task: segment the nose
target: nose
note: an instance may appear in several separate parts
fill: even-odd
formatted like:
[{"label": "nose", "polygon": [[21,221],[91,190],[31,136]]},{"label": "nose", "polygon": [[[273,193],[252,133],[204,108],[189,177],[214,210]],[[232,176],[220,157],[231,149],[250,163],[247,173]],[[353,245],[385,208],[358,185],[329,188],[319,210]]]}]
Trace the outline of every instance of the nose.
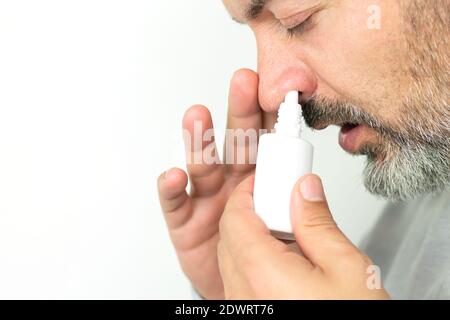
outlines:
[{"label": "nose", "polygon": [[259,101],[262,109],[268,112],[272,112],[277,111],[286,94],[290,91],[298,91],[300,94],[300,102],[308,100],[314,93],[317,87],[317,81],[315,75],[302,58],[300,49],[290,44],[288,40],[275,39],[271,38],[270,41],[258,41],[264,39],[257,39],[258,57],[259,89]]}]

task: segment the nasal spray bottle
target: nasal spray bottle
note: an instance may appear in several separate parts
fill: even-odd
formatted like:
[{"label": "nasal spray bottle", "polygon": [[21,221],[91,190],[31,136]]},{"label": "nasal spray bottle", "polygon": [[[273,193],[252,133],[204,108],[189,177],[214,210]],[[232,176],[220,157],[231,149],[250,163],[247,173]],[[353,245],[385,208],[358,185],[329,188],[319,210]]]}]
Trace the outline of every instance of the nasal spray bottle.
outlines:
[{"label": "nasal spray bottle", "polygon": [[275,237],[285,240],[294,240],[290,217],[290,199],[293,188],[300,177],[312,171],[313,147],[310,143],[301,138],[303,120],[302,111],[299,101],[299,92],[291,91],[286,96],[278,111],[278,117],[274,133],[267,133],[262,135],[259,141],[254,188],[254,205],[256,213],[260,216]]}]

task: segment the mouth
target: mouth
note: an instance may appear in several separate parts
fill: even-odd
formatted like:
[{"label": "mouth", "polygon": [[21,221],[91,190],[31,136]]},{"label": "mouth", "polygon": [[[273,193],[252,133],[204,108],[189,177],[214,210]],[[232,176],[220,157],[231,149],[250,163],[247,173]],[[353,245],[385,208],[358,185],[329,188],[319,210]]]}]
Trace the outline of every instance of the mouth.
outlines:
[{"label": "mouth", "polygon": [[314,125],[314,129],[321,130],[326,128],[331,125],[337,126],[341,127],[339,134],[339,143],[342,148],[346,151],[352,154],[358,153],[359,149],[363,146],[367,139],[368,131],[370,129],[367,125],[358,123],[345,122],[343,123],[317,123]]},{"label": "mouth", "polygon": [[358,151],[366,141],[365,136],[366,136],[365,132],[369,129],[366,125],[354,123],[345,123],[341,125],[341,129],[339,133],[339,143],[342,148],[346,151],[353,154],[358,152]]},{"label": "mouth", "polygon": [[345,134],[349,132],[359,126],[361,124],[355,123],[345,123],[341,125],[341,130],[342,134]]},{"label": "mouth", "polygon": [[[345,108],[344,103],[340,109],[340,105],[325,101],[323,101],[319,100],[312,100],[303,104],[303,114],[306,124],[311,128],[317,130],[322,130],[330,126],[336,126],[340,127],[339,138],[339,144],[344,150],[352,154],[359,154],[364,147],[370,145],[377,145],[381,143],[379,134],[377,130],[363,120],[363,116],[358,117],[351,111],[355,108]],[[368,115],[367,119],[372,118]]]}]

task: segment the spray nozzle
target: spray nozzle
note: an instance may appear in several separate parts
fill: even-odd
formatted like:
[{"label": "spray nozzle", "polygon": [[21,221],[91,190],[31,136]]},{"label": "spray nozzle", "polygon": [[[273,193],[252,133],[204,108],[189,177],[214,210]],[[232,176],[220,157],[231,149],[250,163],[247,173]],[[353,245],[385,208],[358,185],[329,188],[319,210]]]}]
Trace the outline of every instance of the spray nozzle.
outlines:
[{"label": "spray nozzle", "polygon": [[299,100],[299,93],[296,91],[291,91],[287,93],[285,97],[284,103],[294,104],[298,104]]},{"label": "spray nozzle", "polygon": [[288,136],[299,138],[301,137],[302,127],[302,111],[301,106],[299,103],[299,91],[291,91],[286,94],[284,102],[280,106],[278,113],[278,117],[277,122],[275,125],[275,129],[277,134],[282,134]]}]

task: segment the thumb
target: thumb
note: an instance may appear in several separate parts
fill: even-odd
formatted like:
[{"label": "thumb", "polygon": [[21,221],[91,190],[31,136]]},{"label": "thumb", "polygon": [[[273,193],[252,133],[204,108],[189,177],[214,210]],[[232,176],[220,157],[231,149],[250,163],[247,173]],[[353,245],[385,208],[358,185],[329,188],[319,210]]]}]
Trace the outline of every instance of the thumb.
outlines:
[{"label": "thumb", "polygon": [[321,179],[317,175],[309,174],[300,178],[294,187],[291,197],[291,220],[295,237],[303,253],[312,263],[320,266],[325,269],[329,266],[333,265],[349,253],[356,252],[360,252],[358,250],[341,231],[338,227],[332,216],[327,203]]}]

